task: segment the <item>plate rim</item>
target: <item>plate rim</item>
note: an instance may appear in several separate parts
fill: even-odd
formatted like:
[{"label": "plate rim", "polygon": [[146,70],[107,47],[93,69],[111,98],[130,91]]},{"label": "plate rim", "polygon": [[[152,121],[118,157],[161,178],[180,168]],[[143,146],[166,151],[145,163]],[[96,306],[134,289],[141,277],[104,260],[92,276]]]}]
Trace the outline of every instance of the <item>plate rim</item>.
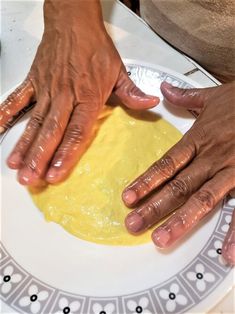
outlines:
[{"label": "plate rim", "polygon": [[164,72],[182,80],[185,81],[193,86],[193,87],[197,88],[201,88],[205,87],[201,84],[197,82],[191,78],[185,75],[175,71],[171,69],[160,65],[147,62],[136,59],[126,58],[122,58],[122,60],[125,66],[136,65],[138,66],[156,70],[157,71],[159,71]]},{"label": "plate rim", "polygon": [[[164,67],[132,59],[123,59],[125,66],[138,66],[148,68],[159,72],[163,72],[180,79],[182,81],[195,87],[203,87],[203,86],[184,75],[176,72]],[[195,305],[190,308],[186,309],[187,311],[190,309],[198,309],[205,302],[210,303],[207,299],[212,298],[212,295],[220,293],[220,290],[226,290],[221,288],[221,283],[227,282],[228,278],[228,274],[230,273],[232,268],[230,268],[223,280],[213,289],[211,293],[204,298],[200,299],[200,302],[196,305]],[[208,239],[212,238],[214,233],[221,218],[223,211],[223,206],[214,230]],[[148,290],[152,290],[157,287],[161,285],[162,283],[156,285],[145,290],[138,291],[140,293]],[[6,265],[10,260],[10,255],[8,254],[9,259],[7,259],[3,264],[1,260],[1,267]],[[126,296],[131,296],[137,293],[130,293],[132,294],[116,296],[116,298],[122,298]],[[200,253],[187,265],[180,272],[187,268],[189,264],[192,264],[194,260],[198,257]],[[8,129],[1,138],[1,144],[8,132]],[[206,307],[207,309],[211,308],[211,305],[207,304],[207,308],[205,304],[203,310],[204,312]],[[83,296],[83,297],[91,300],[92,296]],[[22,116],[13,122],[15,125]],[[101,298],[102,297],[93,297],[97,299],[104,299],[105,297]],[[167,281],[168,282],[175,276],[171,276]],[[232,286],[227,287],[226,284],[227,290],[232,289]],[[1,96],[1,98],[8,94],[8,92]],[[24,269],[22,266],[18,265],[20,269]],[[221,296],[221,298],[229,291],[227,291]],[[12,258],[12,259],[17,265],[17,262]],[[81,297],[82,295],[73,294]],[[30,274],[29,275],[33,278],[35,277]],[[44,285],[51,287],[50,285],[46,284]],[[40,282],[40,279],[34,278],[36,279]],[[107,300],[111,297],[106,297]],[[52,309],[54,308],[54,304],[51,308]],[[204,251],[204,246],[203,248],[201,251]],[[60,292],[64,290],[59,289]],[[14,90],[13,87],[10,91]],[[5,248],[5,254],[7,251]],[[53,288],[58,290],[56,287]],[[3,248],[5,246],[2,244]],[[5,304],[9,306],[8,303]],[[180,311],[176,313],[181,313]],[[0,240],[0,244],[2,243]],[[1,294],[0,297],[1,299]]]}]

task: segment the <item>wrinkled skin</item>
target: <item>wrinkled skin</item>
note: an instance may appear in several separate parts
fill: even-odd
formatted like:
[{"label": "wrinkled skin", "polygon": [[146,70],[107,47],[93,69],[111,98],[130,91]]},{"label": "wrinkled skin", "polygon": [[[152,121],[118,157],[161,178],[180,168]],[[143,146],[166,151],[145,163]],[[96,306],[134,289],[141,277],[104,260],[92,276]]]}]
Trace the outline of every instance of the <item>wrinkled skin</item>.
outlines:
[{"label": "wrinkled skin", "polygon": [[[164,223],[153,231],[152,240],[158,248],[167,248],[184,236],[204,218],[235,186],[235,82],[214,88],[184,90],[173,87],[165,82],[161,86],[161,90],[165,98],[174,105],[197,111],[199,115],[192,127],[175,146],[170,149],[161,159],[155,162],[152,166],[125,189],[123,193],[123,199],[127,207],[136,207],[126,218],[125,222],[128,230],[132,233],[137,234],[153,226],[170,213],[175,212]],[[222,254],[228,263],[235,265],[235,212],[234,210],[232,221],[223,245]]]},{"label": "wrinkled skin", "polygon": [[13,118],[17,113],[31,102],[36,101],[31,117],[22,136],[16,145],[7,162],[9,167],[18,170],[18,179],[21,184],[28,185],[40,185],[42,180],[52,183],[57,183],[65,178],[79,159],[84,151],[90,138],[97,117],[112,91],[117,95],[126,106],[135,109],[143,109],[155,106],[160,100],[156,97],[146,95],[137,88],[129,78],[120,57],[104,27],[99,1],[95,0],[88,1],[71,1],[69,6],[65,0],[52,1],[45,0],[44,13],[45,27],[43,37],[38,49],[30,71],[26,79],[4,102],[0,108],[0,126],[2,131],[6,128],[7,122]]}]

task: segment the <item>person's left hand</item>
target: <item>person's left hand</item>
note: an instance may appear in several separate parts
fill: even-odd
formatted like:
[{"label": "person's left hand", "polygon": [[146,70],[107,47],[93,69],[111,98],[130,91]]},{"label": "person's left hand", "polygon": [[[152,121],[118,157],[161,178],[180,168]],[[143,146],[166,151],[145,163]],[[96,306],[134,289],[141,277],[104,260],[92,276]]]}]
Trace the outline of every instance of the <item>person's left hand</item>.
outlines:
[{"label": "person's left hand", "polygon": [[[129,207],[136,207],[126,218],[126,227],[132,234],[137,234],[151,227],[174,210],[176,212],[161,225],[152,232],[152,240],[158,248],[167,248],[184,236],[222,200],[235,186],[235,82],[213,88],[185,90],[173,87],[165,82],[161,86],[161,90],[165,98],[174,105],[197,111],[199,115],[192,127],[175,146],[170,149],[163,157],[152,165],[149,169],[126,188],[123,193],[124,203]],[[235,212],[234,210],[232,221],[224,242],[222,252],[224,258],[231,264],[235,264]]]}]

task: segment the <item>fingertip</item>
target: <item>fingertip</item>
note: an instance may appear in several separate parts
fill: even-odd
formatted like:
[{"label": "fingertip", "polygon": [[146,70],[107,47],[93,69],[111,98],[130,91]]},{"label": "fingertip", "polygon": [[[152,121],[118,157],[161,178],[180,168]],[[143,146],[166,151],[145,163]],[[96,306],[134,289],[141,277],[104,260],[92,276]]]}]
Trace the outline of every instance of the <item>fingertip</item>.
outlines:
[{"label": "fingertip", "polygon": [[166,81],[163,81],[160,86],[161,91],[167,89],[172,89],[173,87],[174,86]]},{"label": "fingertip", "polygon": [[204,106],[204,102],[206,98],[206,94],[207,88],[202,89],[198,88],[180,88],[172,85],[167,82],[162,82],[160,88],[161,91],[163,96],[173,105],[183,107],[189,109],[194,109],[201,108]]},{"label": "fingertip", "polygon": [[125,225],[127,229],[130,233],[135,233],[133,234],[140,232],[144,224],[144,222],[143,217],[135,212],[133,212],[128,215],[127,216],[125,220]]},{"label": "fingertip", "polygon": [[169,83],[165,81],[163,81],[160,86],[160,89],[164,97],[168,99],[169,101],[173,101],[174,100],[173,96],[174,98],[175,93],[177,90],[174,86]]},{"label": "fingertip", "polygon": [[29,185],[30,179],[30,171],[28,171],[25,169],[19,171],[17,176],[18,180],[19,183],[23,185]]},{"label": "fingertip", "polygon": [[146,100],[146,104],[147,102],[149,107],[147,108],[151,108],[154,107],[160,103],[160,98],[156,96],[147,95]]},{"label": "fingertip", "polygon": [[125,190],[122,195],[123,202],[124,202],[126,206],[130,206],[134,204],[136,202],[137,198],[136,192],[132,190]]},{"label": "fingertip", "polygon": [[61,182],[66,179],[69,174],[69,172],[65,170],[56,168],[52,166],[48,171],[45,179],[48,183],[52,184],[56,184]]},{"label": "fingertip", "polygon": [[19,169],[18,173],[17,178],[18,176],[18,182],[23,185],[28,186],[38,186],[40,184],[41,180],[37,174],[36,172],[29,168],[26,167]]},{"label": "fingertip", "polygon": [[18,152],[14,153],[12,153],[8,158],[6,162],[7,162],[8,167],[11,169],[17,170],[18,169],[22,166],[22,155]]},{"label": "fingertip", "polygon": [[157,105],[160,101],[159,97],[145,94],[140,88],[136,86],[134,82],[130,79],[125,70],[123,70],[120,74],[119,78],[115,87],[114,92],[119,98],[128,108],[138,110],[151,108]]},{"label": "fingertip", "polygon": [[161,227],[160,227],[153,231],[151,238],[152,236],[152,240],[157,247],[160,248],[165,248],[169,246],[170,239],[170,235],[169,231],[168,231]]},{"label": "fingertip", "polygon": [[52,184],[57,182],[58,178],[58,173],[57,175],[58,171],[54,168],[50,168],[47,173],[46,176],[46,180],[47,182]]},{"label": "fingertip", "polygon": [[160,98],[158,96],[148,95],[146,94],[144,98],[142,99],[145,99],[147,101],[151,101],[155,103],[156,104],[158,104],[160,102]]},{"label": "fingertip", "polygon": [[159,104],[160,100],[159,97],[155,96],[152,96],[147,95],[143,96],[133,96],[130,100],[129,98],[127,102],[126,100],[126,106],[132,109],[137,110],[149,109],[154,107]]}]

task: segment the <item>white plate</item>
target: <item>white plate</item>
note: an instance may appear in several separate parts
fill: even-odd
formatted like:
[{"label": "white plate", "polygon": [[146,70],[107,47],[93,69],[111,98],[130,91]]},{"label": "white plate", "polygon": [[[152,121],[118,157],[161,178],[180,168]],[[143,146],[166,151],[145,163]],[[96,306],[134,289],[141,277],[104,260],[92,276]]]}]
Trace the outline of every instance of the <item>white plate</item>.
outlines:
[{"label": "white plate", "polygon": [[[166,251],[158,251],[152,243],[131,247],[117,247],[100,245],[80,240],[72,236],[57,224],[45,222],[41,213],[33,204],[27,190],[16,181],[14,172],[8,169],[5,164],[6,158],[26,125],[26,119],[22,119],[2,139],[2,183],[1,242],[0,261],[2,277],[0,279],[0,295],[4,312],[27,313],[81,313],[85,314],[136,313],[188,313],[206,311],[216,303],[229,289],[232,285],[232,277],[231,268],[225,265],[221,257],[221,246],[231,218],[233,199],[226,199],[222,205],[185,239],[173,249]],[[157,95],[161,94],[159,88],[161,81],[166,80],[177,86],[188,88],[199,85],[185,77],[166,69],[136,62],[130,60],[126,63],[132,79],[146,92]],[[172,112],[163,105],[162,103],[153,110],[161,115],[184,133],[190,128],[194,120],[190,113],[180,110]]]}]

